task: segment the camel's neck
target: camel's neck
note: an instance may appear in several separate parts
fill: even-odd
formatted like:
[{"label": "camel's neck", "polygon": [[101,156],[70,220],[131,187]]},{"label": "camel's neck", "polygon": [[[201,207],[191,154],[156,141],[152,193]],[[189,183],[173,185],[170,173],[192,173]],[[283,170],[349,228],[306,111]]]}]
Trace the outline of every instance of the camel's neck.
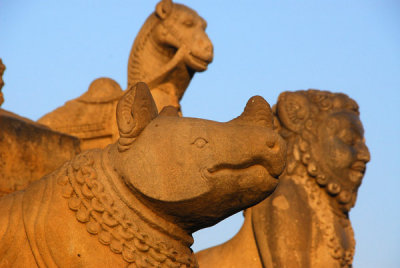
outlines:
[{"label": "camel's neck", "polygon": [[158,73],[162,72],[163,67],[172,59],[174,53],[173,49],[165,47],[157,43],[154,39],[154,31],[156,27],[160,22],[158,18],[153,13],[145,22],[137,36],[132,47],[129,59],[128,68],[128,84],[130,85],[136,83],[134,82],[142,81],[149,83],[149,79]]},{"label": "camel's neck", "polygon": [[162,46],[156,43],[151,32],[144,36],[145,39],[142,44],[134,46],[132,49],[132,59],[130,59],[130,65],[128,70],[129,76],[129,84],[134,84],[135,82],[142,81],[148,83],[152,82],[150,80],[157,74],[162,72],[165,65],[172,59],[173,55],[173,51]]},{"label": "camel's neck", "polygon": [[[175,260],[180,263],[188,265],[189,267],[196,266],[194,256],[190,249],[193,242],[192,236],[176,225],[155,214],[152,210],[147,207],[137,198],[132,193],[132,192],[112,168],[107,150],[102,153],[101,164],[104,175],[104,185],[111,194],[117,213],[121,218],[121,223],[125,221],[130,227],[131,231],[137,239],[142,238],[141,246],[151,249],[161,255],[157,258]],[[137,244],[133,243],[137,249]]]}]

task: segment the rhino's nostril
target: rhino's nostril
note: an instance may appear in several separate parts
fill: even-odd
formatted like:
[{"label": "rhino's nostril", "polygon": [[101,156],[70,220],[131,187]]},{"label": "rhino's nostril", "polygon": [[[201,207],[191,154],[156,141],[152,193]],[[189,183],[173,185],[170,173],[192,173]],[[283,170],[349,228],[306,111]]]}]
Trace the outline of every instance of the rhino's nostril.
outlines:
[{"label": "rhino's nostril", "polygon": [[266,144],[268,147],[272,149],[275,145],[276,142],[272,140],[267,140]]}]

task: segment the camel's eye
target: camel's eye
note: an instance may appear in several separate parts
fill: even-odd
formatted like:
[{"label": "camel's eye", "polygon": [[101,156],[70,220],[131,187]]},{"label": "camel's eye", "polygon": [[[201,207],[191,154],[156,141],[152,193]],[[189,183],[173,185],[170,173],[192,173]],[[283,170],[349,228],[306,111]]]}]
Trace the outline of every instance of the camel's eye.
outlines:
[{"label": "camel's eye", "polygon": [[208,142],[208,141],[201,137],[197,138],[192,144],[193,144],[197,147],[199,148],[203,148]]},{"label": "camel's eye", "polygon": [[183,25],[185,25],[186,27],[190,27],[189,28],[194,26],[194,21],[191,19],[187,19],[183,21]]}]

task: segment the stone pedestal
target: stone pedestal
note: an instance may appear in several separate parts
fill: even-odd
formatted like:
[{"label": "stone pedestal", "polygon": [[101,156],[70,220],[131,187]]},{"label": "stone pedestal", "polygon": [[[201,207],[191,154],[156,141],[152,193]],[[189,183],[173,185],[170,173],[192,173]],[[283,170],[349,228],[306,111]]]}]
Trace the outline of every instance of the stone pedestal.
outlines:
[{"label": "stone pedestal", "polygon": [[0,195],[18,190],[22,190],[30,183],[40,178],[61,166],[65,162],[80,152],[79,140],[78,138],[54,131],[42,125],[2,109],[0,109]]}]

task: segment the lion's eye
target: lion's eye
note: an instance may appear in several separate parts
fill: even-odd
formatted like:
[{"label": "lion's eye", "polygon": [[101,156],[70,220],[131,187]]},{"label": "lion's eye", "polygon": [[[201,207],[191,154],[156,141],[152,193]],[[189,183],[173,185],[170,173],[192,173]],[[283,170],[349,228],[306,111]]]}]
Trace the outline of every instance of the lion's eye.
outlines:
[{"label": "lion's eye", "polygon": [[346,130],[342,130],[338,135],[341,140],[345,143],[349,145],[354,145],[355,143],[356,138],[354,134],[350,131]]},{"label": "lion's eye", "polygon": [[201,137],[200,137],[196,139],[192,144],[196,145],[196,147],[201,148],[203,148],[208,142],[208,141]]}]

